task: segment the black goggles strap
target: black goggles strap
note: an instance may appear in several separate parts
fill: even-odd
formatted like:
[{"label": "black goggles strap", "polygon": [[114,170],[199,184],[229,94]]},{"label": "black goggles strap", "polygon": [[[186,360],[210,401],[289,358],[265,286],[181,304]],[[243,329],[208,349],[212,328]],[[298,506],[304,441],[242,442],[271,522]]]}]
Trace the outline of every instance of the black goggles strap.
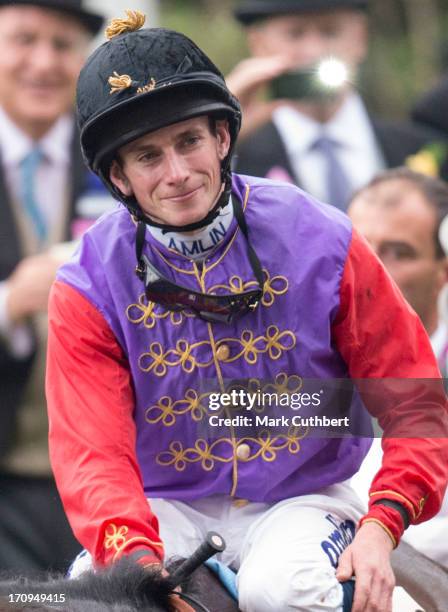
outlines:
[{"label": "black goggles strap", "polygon": [[143,220],[139,220],[137,224],[136,241],[135,245],[136,249],[136,257],[137,261],[136,272],[137,276],[142,280],[144,280],[146,267],[145,263],[142,257],[144,245],[145,243],[146,225]]},{"label": "black goggles strap", "polygon": [[255,276],[261,289],[263,289],[264,281],[262,269],[259,259],[249,240],[248,229],[243,210],[239,199],[232,194],[232,204],[235,216],[242,233],[246,239],[248,254],[250,263]]}]

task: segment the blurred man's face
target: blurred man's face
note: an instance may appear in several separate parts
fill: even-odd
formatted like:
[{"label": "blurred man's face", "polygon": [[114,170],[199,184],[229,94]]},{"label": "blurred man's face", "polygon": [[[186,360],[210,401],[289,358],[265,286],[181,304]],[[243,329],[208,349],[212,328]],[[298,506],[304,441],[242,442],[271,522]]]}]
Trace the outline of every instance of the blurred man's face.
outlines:
[{"label": "blurred man's face", "polygon": [[25,5],[0,7],[0,104],[15,123],[32,136],[42,135],[58,118],[72,107],[73,103],[77,78],[84,61],[89,41],[88,32],[77,19],[52,10]]},{"label": "blurred man's face", "polygon": [[437,259],[434,235],[436,224],[436,212],[416,188],[404,180],[398,179],[386,182],[363,192],[353,200],[348,212],[354,226],[367,240],[380,258],[408,301],[420,317],[429,334],[436,330],[437,323],[437,298],[447,278],[446,273],[447,267],[446,258]]},{"label": "blurred man's face", "polygon": [[295,14],[273,17],[259,23],[249,28],[248,39],[250,50],[254,56],[265,56],[283,54],[294,60],[298,68],[307,67],[322,58],[330,55],[335,56],[344,61],[354,69],[364,58],[367,51],[367,24],[365,15],[357,11],[341,9],[313,13]]}]

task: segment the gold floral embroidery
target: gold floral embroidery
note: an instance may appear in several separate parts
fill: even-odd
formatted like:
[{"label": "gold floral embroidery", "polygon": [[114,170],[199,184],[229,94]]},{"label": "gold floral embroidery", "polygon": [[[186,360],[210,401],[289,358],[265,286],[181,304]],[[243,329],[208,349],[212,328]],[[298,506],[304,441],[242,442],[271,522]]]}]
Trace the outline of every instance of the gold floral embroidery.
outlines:
[{"label": "gold floral embroidery", "polygon": [[187,311],[173,311],[163,310],[161,306],[152,302],[147,300],[145,294],[141,294],[137,303],[133,303],[127,307],[126,312],[127,319],[132,323],[138,325],[142,323],[148,329],[152,329],[156,326],[156,321],[169,318],[172,325],[177,326],[181,324],[186,317],[195,317],[195,315]]},{"label": "gold floral embroidery", "polygon": [[[157,403],[148,408],[145,413],[145,418],[148,424],[156,424],[161,422],[165,426],[170,427],[175,424],[177,417],[190,414],[193,421],[198,422],[209,416],[209,395],[216,392],[212,390],[200,394],[190,387],[183,398],[176,400],[169,396],[162,396]],[[244,383],[232,382],[226,385],[224,392],[229,394],[234,390],[253,395],[259,393],[262,397],[263,393],[272,393],[277,395],[297,393],[301,388],[304,381],[297,375],[289,376],[285,373],[278,373],[274,382],[263,385],[261,379],[253,378]],[[255,404],[253,408],[254,412],[264,412],[266,407],[262,405]],[[220,416],[225,410],[225,406],[221,407],[213,411],[213,415]],[[234,406],[227,406],[228,411],[233,411]],[[236,406],[235,410],[240,410],[240,406]]]},{"label": "gold floral embroidery", "polygon": [[[210,366],[214,360],[213,355],[200,362],[199,349],[207,347],[213,351],[211,342],[206,340],[190,344],[186,339],[177,340],[176,347],[164,351],[162,345],[158,342],[151,343],[149,350],[141,355],[138,362],[140,369],[144,372],[152,372],[157,376],[161,377],[166,375],[168,367],[181,366],[186,373],[191,373],[197,368],[204,368]],[[296,338],[291,330],[280,331],[276,325],[270,325],[266,331],[266,336],[261,335],[255,338],[253,332],[249,330],[244,330],[240,338],[226,338],[216,341],[216,350],[222,345],[236,345],[236,354],[232,354],[232,350],[227,358],[220,360],[224,363],[231,363],[242,357],[251,365],[257,363],[259,355],[267,352],[272,361],[279,359],[283,352],[293,349],[296,344]]]},{"label": "gold floral embroidery", "polygon": [[[210,444],[200,437],[196,442],[193,448],[184,448],[180,441],[173,441],[169,446],[169,450],[159,453],[156,460],[159,465],[166,467],[173,466],[178,472],[185,471],[187,464],[200,462],[203,469],[208,472],[215,467],[215,463],[228,463],[233,460],[237,443],[236,439],[220,438]],[[247,437],[239,440],[238,445],[242,442],[251,442],[255,450],[244,462],[252,461],[260,457],[267,462],[273,462],[277,457],[278,452],[286,449],[292,454],[296,454],[301,450],[300,441],[308,435],[309,427],[303,428],[302,432],[296,427],[290,427],[287,434],[277,435],[272,438],[267,430],[263,430],[258,438]],[[227,454],[216,455],[216,448],[220,446],[227,449]]]},{"label": "gold floral embroidery", "polygon": [[194,421],[200,421],[209,414],[207,410],[208,405],[203,401],[209,396],[209,392],[199,395],[192,389],[188,389],[185,394],[185,398],[175,401],[169,396],[165,396],[160,399],[157,404],[152,406],[146,410],[145,417],[147,422],[151,424],[157,423],[161,421],[166,426],[172,426],[176,421],[176,416],[180,416],[189,413]]},{"label": "gold floral embroidery", "polygon": [[270,432],[266,430],[261,431],[258,438],[245,438],[246,441],[259,445],[259,449],[252,455],[247,460],[254,460],[261,456],[264,461],[269,462],[274,461],[277,457],[277,453],[286,448],[292,454],[297,454],[300,450],[300,440],[304,438],[308,434],[309,428],[307,427],[303,428],[302,432],[296,427],[290,427],[286,435],[281,435],[271,438]]},{"label": "gold floral embroidery", "polygon": [[[232,440],[224,438],[215,441],[209,445],[206,440],[202,439],[196,440],[194,448],[183,448],[181,441],[173,441],[169,446],[169,450],[159,453],[156,460],[158,464],[167,467],[173,465],[177,471],[184,471],[186,467],[187,463],[195,463],[200,462],[204,470],[208,471],[212,470],[216,462],[227,463],[232,461],[235,444]],[[222,443],[229,443],[232,451],[228,457],[213,454],[214,449]]]},{"label": "gold floral embroidery", "polygon": [[[256,378],[250,378],[244,384],[232,383],[225,389],[228,394],[234,389],[237,391],[242,390],[249,395],[254,395],[259,394],[261,398],[266,394],[273,394],[277,397],[284,394],[288,395],[299,392],[303,385],[303,381],[301,377],[297,375],[288,376],[286,373],[278,373],[275,378],[275,382],[269,382],[263,385],[261,380]],[[255,404],[252,410],[255,412],[262,413],[266,410],[266,406],[262,404]],[[221,410],[213,412],[219,416]]]},{"label": "gold floral embroidery", "polygon": [[167,371],[167,357],[170,351],[164,352],[162,346],[159,342],[152,342],[148,352],[142,354],[139,359],[139,366],[143,372],[149,372],[153,371],[155,375],[160,377],[165,375]]},{"label": "gold floral embroidery", "polygon": [[296,338],[292,331],[286,330],[281,332],[278,327],[274,325],[270,325],[267,329],[266,336],[261,335],[255,338],[252,330],[245,330],[242,332],[241,339],[231,338],[220,339],[216,345],[218,349],[223,344],[231,346],[233,344],[243,348],[234,355],[230,354],[228,358],[223,360],[224,363],[230,363],[235,361],[242,357],[251,365],[256,363],[259,355],[268,352],[270,358],[276,360],[280,357],[282,353],[290,350],[294,348],[296,344]]},{"label": "gold floral embroidery", "polygon": [[197,349],[204,346],[209,346],[211,342],[205,341],[190,344],[184,339],[178,340],[174,349],[168,349],[165,353],[159,342],[155,342],[150,345],[149,351],[142,354],[139,359],[139,366],[143,372],[151,372],[160,377],[165,375],[168,367],[181,366],[186,373],[192,373],[195,369],[210,366],[213,361],[213,356],[204,362],[200,362],[192,353]]},{"label": "gold floral embroidery", "polygon": [[254,364],[257,362],[258,354],[264,352],[264,343],[265,339],[264,336],[259,336],[255,339],[253,332],[249,330],[244,330],[240,340],[236,339],[225,339],[227,340],[217,342],[217,348],[223,344],[235,342],[242,347],[242,350],[234,356],[223,360],[226,362],[231,362],[236,360],[243,356],[248,364]]},{"label": "gold floral embroidery", "polygon": [[281,372],[282,373],[277,374],[275,379],[275,383],[268,383],[262,390],[267,392],[272,389],[274,391],[279,394],[286,393],[295,393],[299,392],[303,385],[303,379],[297,375],[293,375],[289,376],[285,373]]},{"label": "gold floral embroidery", "polygon": [[182,339],[177,341],[176,348],[173,353],[178,356],[179,360],[178,362],[186,373],[191,373],[195,369],[196,365],[199,365],[195,358],[191,355],[191,351],[197,346],[201,343],[197,343],[190,345],[186,340]]},{"label": "gold floral embroidery", "polygon": [[108,550],[113,549],[115,552],[113,559],[115,561],[129,545],[139,543],[149,545],[152,547],[156,546],[162,548],[163,548],[161,542],[155,542],[144,536],[137,536],[129,538],[127,537],[129,530],[128,526],[123,525],[119,527],[112,523],[109,523],[105,531],[104,544],[105,549]]},{"label": "gold floral embroidery", "polygon": [[[285,331],[281,332],[275,325],[268,326],[266,339],[267,341],[267,345],[266,349],[271,359],[276,360],[281,357],[282,352],[290,350],[295,347],[296,339],[293,333],[289,331]],[[289,340],[289,346],[288,343],[288,338]]]},{"label": "gold floral embroidery", "polygon": [[264,269],[263,270],[265,278],[264,283],[264,292],[263,297],[261,301],[265,307],[269,307],[273,305],[276,296],[284,295],[288,290],[289,284],[287,278],[281,275],[277,275],[271,278],[268,270]]},{"label": "gold floral embroidery", "polygon": [[109,524],[107,529],[111,528],[109,532],[106,530],[105,534],[104,545],[106,549],[114,548],[116,550],[120,550],[126,542],[126,536],[129,530],[127,526],[122,526],[119,528],[113,524]]}]

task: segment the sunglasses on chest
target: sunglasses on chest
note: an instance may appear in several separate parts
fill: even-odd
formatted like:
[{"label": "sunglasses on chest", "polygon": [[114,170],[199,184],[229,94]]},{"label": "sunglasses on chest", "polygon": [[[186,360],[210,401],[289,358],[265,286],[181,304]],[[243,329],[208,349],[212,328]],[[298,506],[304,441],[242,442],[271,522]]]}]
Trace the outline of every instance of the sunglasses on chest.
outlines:
[{"label": "sunglasses on chest", "polygon": [[136,271],[137,276],[144,282],[146,296],[148,300],[164,306],[167,310],[176,311],[187,309],[194,312],[198,317],[208,322],[231,324],[238,318],[256,309],[263,295],[263,274],[260,262],[249,241],[248,230],[241,204],[237,198],[232,195],[232,204],[235,216],[246,243],[248,255],[252,270],[258,284],[258,288],[246,292],[218,295],[214,295],[195,291],[174,282],[164,276],[149,260],[143,253],[145,238],[146,226],[143,221],[139,221],[137,230],[136,245],[137,264]]}]

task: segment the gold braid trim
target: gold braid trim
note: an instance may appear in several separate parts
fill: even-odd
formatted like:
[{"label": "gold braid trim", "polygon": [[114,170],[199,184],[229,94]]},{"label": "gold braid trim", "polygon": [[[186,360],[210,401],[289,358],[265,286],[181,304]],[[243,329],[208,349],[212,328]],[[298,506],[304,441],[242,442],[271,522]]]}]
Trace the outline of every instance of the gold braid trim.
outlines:
[{"label": "gold braid trim", "polygon": [[125,74],[126,75],[119,75],[115,70],[112,76],[109,77],[108,82],[111,86],[110,95],[118,91],[121,91],[131,86],[132,84],[132,80],[130,76]]},{"label": "gold braid trim", "polygon": [[127,19],[122,19],[118,18],[112,19],[104,34],[108,40],[123,33],[136,31],[143,27],[146,19],[145,15],[139,11],[126,10]]}]

